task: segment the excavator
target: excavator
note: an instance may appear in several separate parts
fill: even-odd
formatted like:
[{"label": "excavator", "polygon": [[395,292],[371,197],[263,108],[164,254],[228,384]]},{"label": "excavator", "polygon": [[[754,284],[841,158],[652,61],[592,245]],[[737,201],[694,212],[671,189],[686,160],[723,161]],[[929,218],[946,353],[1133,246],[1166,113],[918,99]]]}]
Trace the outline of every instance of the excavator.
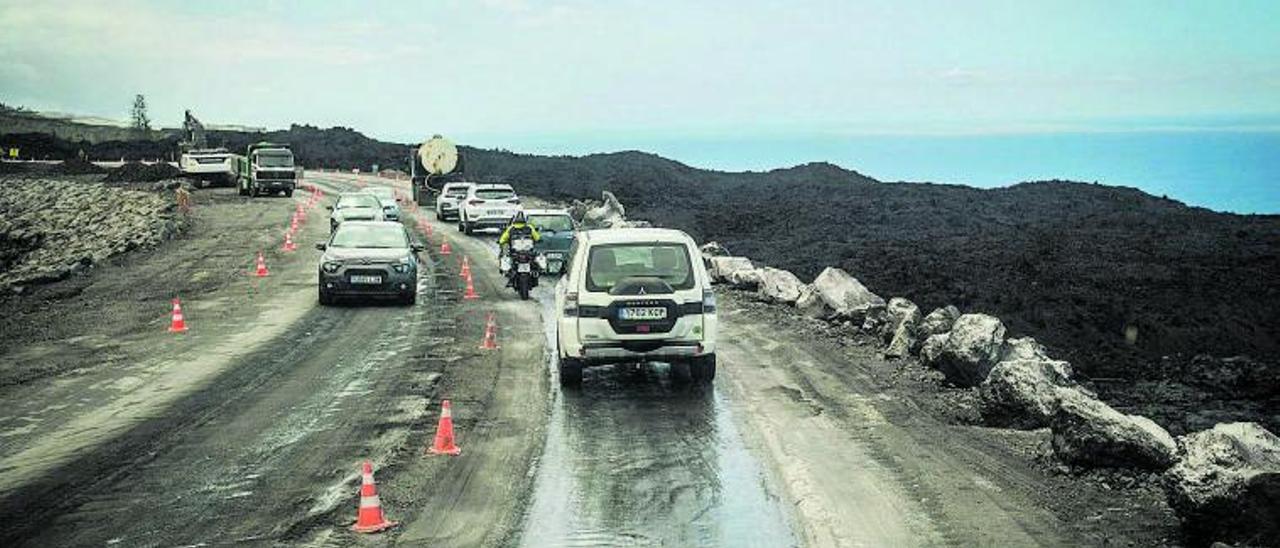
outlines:
[{"label": "excavator", "polygon": [[204,125],[187,109],[183,125],[184,137],[179,144],[181,152],[178,164],[184,175],[199,182],[201,186],[223,185],[232,186],[237,182],[233,166],[233,155],[224,148],[209,148]]}]

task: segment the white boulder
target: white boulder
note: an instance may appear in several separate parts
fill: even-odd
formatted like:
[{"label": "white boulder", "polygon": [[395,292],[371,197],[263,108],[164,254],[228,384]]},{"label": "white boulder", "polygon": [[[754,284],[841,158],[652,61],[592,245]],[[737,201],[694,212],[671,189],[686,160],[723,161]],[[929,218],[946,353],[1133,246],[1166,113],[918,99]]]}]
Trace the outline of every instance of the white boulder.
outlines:
[{"label": "white boulder", "polygon": [[736,289],[755,291],[762,285],[761,269],[753,268],[751,269],[740,269],[732,271],[726,275],[726,280],[729,285]]},{"label": "white boulder", "polygon": [[724,246],[718,242],[712,241],[700,246],[700,251],[704,258],[729,256],[730,254]]},{"label": "white boulder", "polygon": [[1094,467],[1134,468],[1162,471],[1173,465],[1177,457],[1177,446],[1171,435],[1164,429],[1146,417],[1121,413],[1103,402],[1072,389],[1059,389],[1059,405],[1050,422],[1053,452],[1063,461],[1071,464]]},{"label": "white boulder", "polygon": [[955,322],[961,315],[958,309],[955,306],[949,305],[945,307],[935,309],[922,319],[918,327],[918,332],[920,337],[926,339],[933,335],[943,334],[949,332]]},{"label": "white boulder", "polygon": [[812,284],[816,293],[835,313],[839,318],[862,322],[867,311],[875,307],[885,305],[885,301],[880,297],[874,294],[855,278],[846,272],[838,268],[828,267],[822,271]]},{"label": "white boulder", "polygon": [[1071,366],[1068,362],[1036,359],[1018,359],[998,362],[980,386],[981,412],[986,423],[995,426],[1029,429],[1047,427],[1057,410],[1062,396],[1060,389],[1074,389],[1074,384],[1071,380]]},{"label": "white boulder", "polygon": [[625,207],[619,202],[614,194],[608,191],[603,191],[602,196],[603,204],[590,209],[583,214],[582,223],[586,228],[618,228],[626,226]]},{"label": "white boulder", "polygon": [[1031,337],[1024,337],[1020,338],[1014,338],[1006,340],[1004,346],[1001,351],[1001,361],[1026,360],[1050,360],[1046,348]]},{"label": "white boulder", "polygon": [[708,273],[713,281],[722,283],[731,281],[731,275],[735,272],[743,270],[753,270],[756,268],[749,259],[744,257],[714,256],[708,259],[709,264]]},{"label": "white boulder", "polygon": [[1170,504],[1180,516],[1186,530],[1193,539],[1209,542],[1218,540],[1247,543],[1263,538],[1280,543],[1280,438],[1256,423],[1226,423],[1179,438],[1185,455],[1180,462],[1165,473],[1163,482]]},{"label": "white boulder", "polygon": [[791,272],[770,267],[764,267],[757,270],[760,280],[758,291],[760,297],[769,302],[781,304],[795,304],[800,297],[805,285]]},{"label": "white boulder", "polygon": [[985,380],[989,372],[999,360],[1006,330],[1000,319],[984,314],[965,314],[958,318],[949,333],[930,337],[929,342],[933,342],[933,337],[945,337],[941,347],[928,354],[922,353],[925,364],[939,369],[951,384],[962,387],[970,387],[977,386]]},{"label": "white boulder", "polygon": [[828,319],[832,318],[834,314],[834,310],[830,308],[817,292],[812,285],[807,285],[802,288],[800,297],[796,302],[796,306],[802,313],[813,318],[820,319]]}]

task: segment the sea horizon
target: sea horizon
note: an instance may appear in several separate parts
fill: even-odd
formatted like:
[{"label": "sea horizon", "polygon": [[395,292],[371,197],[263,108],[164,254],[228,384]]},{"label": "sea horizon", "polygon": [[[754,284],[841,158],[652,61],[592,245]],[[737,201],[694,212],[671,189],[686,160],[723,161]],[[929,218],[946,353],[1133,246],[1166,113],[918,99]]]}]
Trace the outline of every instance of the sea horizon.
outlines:
[{"label": "sea horizon", "polygon": [[961,134],[778,135],[757,137],[716,135],[672,136],[574,133],[539,135],[483,134],[459,135],[459,144],[533,154],[577,156],[633,150],[651,153],[697,168],[733,172],[760,172],[817,162],[831,163],[883,182],[923,182],[997,188],[1035,181],[1067,180],[1137,188],[1155,196],[1163,196],[1196,207],[1237,214],[1280,214],[1280,129],[1228,129],[1036,132],[1032,133]]}]

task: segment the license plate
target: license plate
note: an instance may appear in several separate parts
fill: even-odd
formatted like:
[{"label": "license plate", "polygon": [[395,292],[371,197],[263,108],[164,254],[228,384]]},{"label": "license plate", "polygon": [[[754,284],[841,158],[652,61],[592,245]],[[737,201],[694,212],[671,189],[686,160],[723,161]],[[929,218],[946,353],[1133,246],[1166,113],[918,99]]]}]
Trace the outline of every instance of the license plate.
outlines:
[{"label": "license plate", "polygon": [[553,252],[551,253],[547,253],[546,256],[549,259],[554,260],[558,260],[563,258],[563,254],[561,253],[557,253]]},{"label": "license plate", "polygon": [[504,212],[503,210],[487,210],[485,215],[492,216],[502,216]]},{"label": "license plate", "polygon": [[528,263],[522,263],[517,266],[518,272],[522,273],[526,273],[531,272],[531,265]]},{"label": "license plate", "polygon": [[667,314],[667,309],[660,307],[646,307],[644,308],[625,308],[619,309],[619,318],[622,320],[640,320],[644,321],[651,320],[662,320],[666,318]]},{"label": "license plate", "polygon": [[359,275],[353,275],[349,277],[352,284],[381,284],[383,279],[379,276]]}]

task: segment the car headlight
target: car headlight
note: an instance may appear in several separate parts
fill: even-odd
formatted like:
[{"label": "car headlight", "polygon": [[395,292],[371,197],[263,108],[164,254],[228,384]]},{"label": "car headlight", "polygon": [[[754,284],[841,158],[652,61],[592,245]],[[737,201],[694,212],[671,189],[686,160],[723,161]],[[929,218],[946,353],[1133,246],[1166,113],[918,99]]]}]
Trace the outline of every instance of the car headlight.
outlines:
[{"label": "car headlight", "polygon": [[337,271],[341,267],[341,263],[333,261],[327,261],[322,264],[322,268],[325,272],[329,273],[333,273]]},{"label": "car headlight", "polygon": [[405,273],[410,271],[412,267],[412,260],[410,256],[401,257],[400,261],[392,266],[393,270],[399,273]]}]

